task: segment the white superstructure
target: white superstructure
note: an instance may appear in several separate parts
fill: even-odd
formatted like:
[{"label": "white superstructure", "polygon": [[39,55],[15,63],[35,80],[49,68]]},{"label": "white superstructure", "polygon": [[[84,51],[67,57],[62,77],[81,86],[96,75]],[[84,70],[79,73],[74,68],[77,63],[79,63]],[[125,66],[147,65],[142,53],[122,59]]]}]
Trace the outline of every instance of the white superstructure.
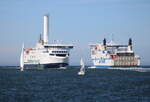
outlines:
[{"label": "white superstructure", "polygon": [[40,35],[40,39],[39,41],[34,48],[28,48],[24,49],[24,57],[23,59],[24,63],[24,67],[30,67],[47,68],[54,68],[65,67],[69,65],[69,52],[71,48],[72,50],[73,46],[74,45],[70,44],[54,43],[48,44],[48,38],[49,28],[49,24],[48,15],[44,15],[44,25],[43,40],[41,36]]},{"label": "white superstructure", "polygon": [[90,45],[91,51],[91,56],[94,67],[101,67],[99,68],[104,67],[104,68],[109,67],[124,67],[139,66],[140,64],[140,57],[134,53],[133,49],[132,48],[132,40],[130,37],[129,42],[129,44],[127,45],[123,45],[115,44],[115,43],[111,41],[110,43],[106,43],[106,39],[103,40],[103,44],[94,44]]}]

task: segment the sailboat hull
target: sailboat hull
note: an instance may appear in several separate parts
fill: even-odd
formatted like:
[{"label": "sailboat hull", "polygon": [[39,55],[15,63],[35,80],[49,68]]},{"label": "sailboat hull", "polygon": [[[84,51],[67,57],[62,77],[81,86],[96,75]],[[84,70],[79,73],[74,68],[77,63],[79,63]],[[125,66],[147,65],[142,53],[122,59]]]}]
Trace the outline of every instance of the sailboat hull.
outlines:
[{"label": "sailboat hull", "polygon": [[84,75],[86,73],[84,71],[80,71],[79,73],[78,71],[78,75]]}]

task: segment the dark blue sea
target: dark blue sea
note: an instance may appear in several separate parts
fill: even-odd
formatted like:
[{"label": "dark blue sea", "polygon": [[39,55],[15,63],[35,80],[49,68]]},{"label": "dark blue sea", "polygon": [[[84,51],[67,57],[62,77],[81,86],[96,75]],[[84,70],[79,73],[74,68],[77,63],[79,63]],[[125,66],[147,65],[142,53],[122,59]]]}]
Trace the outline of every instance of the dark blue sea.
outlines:
[{"label": "dark blue sea", "polygon": [[86,73],[85,76],[78,76],[77,73],[79,71],[79,67],[70,67],[67,69],[48,69],[40,70],[30,69],[24,70],[22,73],[20,70],[15,67],[0,67],[0,102],[150,102],[150,71],[145,71],[143,72],[127,70],[107,69],[86,69]]}]

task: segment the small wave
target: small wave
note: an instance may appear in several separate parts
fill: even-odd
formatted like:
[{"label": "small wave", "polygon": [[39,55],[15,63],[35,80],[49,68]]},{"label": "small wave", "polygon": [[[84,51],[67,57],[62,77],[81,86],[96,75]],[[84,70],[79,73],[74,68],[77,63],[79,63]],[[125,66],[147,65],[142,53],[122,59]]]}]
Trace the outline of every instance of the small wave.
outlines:
[{"label": "small wave", "polygon": [[109,68],[107,69],[112,69],[125,70],[135,71],[142,72],[150,72],[150,68],[141,68],[137,67],[131,68],[123,68],[119,67],[117,68]]}]

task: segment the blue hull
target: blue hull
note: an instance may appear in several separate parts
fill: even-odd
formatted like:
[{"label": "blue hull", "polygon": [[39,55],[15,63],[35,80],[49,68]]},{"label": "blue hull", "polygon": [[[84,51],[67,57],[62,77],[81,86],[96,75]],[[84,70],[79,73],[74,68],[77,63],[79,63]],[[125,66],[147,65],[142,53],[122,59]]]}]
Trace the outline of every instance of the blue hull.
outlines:
[{"label": "blue hull", "polygon": [[24,67],[26,68],[30,68],[28,69],[32,68],[36,68],[40,69],[45,68],[54,68],[67,67],[68,65],[68,63],[51,63],[47,64],[25,64]]}]

